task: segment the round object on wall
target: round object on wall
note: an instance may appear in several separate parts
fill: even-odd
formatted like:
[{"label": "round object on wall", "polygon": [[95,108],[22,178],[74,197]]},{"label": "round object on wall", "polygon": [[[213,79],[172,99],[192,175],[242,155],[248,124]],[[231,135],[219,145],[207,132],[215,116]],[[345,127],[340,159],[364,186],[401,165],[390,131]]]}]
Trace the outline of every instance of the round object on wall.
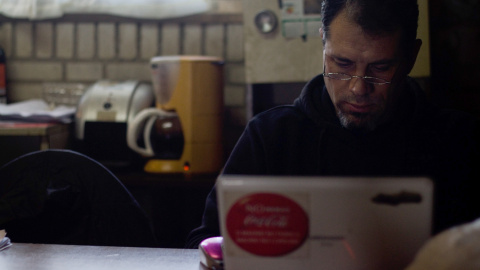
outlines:
[{"label": "round object on wall", "polygon": [[278,22],[276,14],[270,10],[263,10],[256,14],[255,19],[255,24],[258,30],[263,34],[267,34],[273,32],[277,27]]}]

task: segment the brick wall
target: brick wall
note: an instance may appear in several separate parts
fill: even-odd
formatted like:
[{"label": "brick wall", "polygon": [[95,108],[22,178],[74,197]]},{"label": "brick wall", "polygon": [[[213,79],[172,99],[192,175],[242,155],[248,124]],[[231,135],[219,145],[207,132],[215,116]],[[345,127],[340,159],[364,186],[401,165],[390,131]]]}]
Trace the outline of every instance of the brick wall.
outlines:
[{"label": "brick wall", "polygon": [[[0,45],[7,53],[7,67],[8,93],[10,102],[42,97],[43,83],[65,83],[89,85],[100,79],[121,80],[134,79],[144,81],[150,81],[149,61],[151,57],[162,55],[208,55],[222,57],[225,61],[225,83],[224,94],[227,149],[233,145],[245,123],[245,94],[246,90],[244,65],[243,27],[240,13],[235,14],[217,14],[191,17],[184,19],[163,21],[137,20],[104,16],[66,16],[61,19],[37,21],[13,20],[3,17],[0,21]],[[223,0],[223,9],[229,6]]]}]

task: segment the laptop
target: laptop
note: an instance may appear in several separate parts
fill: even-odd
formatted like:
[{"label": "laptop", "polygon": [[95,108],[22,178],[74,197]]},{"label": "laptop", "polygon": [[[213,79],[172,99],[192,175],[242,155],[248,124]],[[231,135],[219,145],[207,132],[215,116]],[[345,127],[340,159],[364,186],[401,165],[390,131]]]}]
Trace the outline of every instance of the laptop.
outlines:
[{"label": "laptop", "polygon": [[416,253],[431,235],[433,207],[433,183],[429,178],[377,177],[261,176],[229,175],[220,175],[217,181],[217,191],[220,223],[223,240],[223,256],[225,269],[231,270],[250,269],[273,270],[293,269],[350,270],[403,270],[413,259]]}]

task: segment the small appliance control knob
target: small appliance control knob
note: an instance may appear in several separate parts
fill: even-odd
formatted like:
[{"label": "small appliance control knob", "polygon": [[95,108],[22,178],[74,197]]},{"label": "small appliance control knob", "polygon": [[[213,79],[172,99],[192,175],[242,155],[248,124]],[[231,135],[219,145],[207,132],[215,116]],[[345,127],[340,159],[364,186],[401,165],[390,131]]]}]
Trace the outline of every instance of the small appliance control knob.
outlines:
[{"label": "small appliance control knob", "polygon": [[103,105],[104,109],[109,110],[112,106],[113,105],[109,102],[105,102]]}]

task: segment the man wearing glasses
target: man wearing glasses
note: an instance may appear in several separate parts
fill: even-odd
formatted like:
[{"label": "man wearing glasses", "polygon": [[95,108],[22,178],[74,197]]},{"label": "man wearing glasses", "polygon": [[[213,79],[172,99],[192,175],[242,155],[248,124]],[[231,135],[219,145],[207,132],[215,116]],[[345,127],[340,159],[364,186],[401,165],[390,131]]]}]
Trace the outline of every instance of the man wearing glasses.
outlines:
[{"label": "man wearing glasses", "polygon": [[[464,113],[441,110],[429,103],[422,89],[408,75],[414,64],[422,42],[416,38],[418,15],[417,0],[325,0],[322,7],[322,27],[324,58],[324,72],[307,83],[301,94],[292,105],[274,108],[258,115],[250,121],[227,162],[223,173],[228,174],[391,176],[427,176],[432,178],[436,184],[434,223],[434,232],[480,217],[478,197],[474,182],[480,181],[475,156],[478,156],[474,119]],[[203,225],[190,234],[188,246],[193,247],[207,237],[219,235],[216,197],[214,189],[207,199]]]}]

